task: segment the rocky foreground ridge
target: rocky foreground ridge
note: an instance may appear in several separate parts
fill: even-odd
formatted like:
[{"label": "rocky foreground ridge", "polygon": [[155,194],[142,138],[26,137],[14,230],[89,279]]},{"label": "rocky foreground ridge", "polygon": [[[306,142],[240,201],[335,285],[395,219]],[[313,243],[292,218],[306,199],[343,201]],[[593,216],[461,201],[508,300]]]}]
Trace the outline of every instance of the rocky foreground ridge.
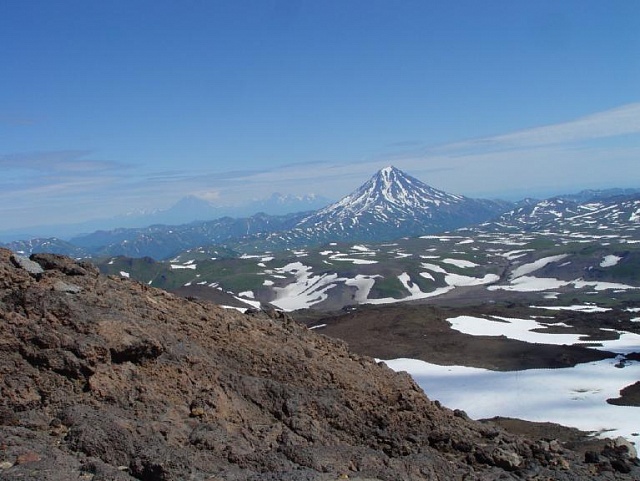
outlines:
[{"label": "rocky foreground ridge", "polygon": [[281,313],[243,314],[200,301],[183,299],[125,278],[101,276],[93,265],[50,254],[34,254],[29,261],[0,248],[0,479],[43,480],[324,480],[341,479],[378,480],[593,479],[639,479],[640,469],[628,446],[611,444],[602,451],[578,455],[555,442],[533,441],[507,433],[494,425],[475,422],[428,399],[407,374],[398,374],[369,358],[350,354],[345,343],[316,334]]}]

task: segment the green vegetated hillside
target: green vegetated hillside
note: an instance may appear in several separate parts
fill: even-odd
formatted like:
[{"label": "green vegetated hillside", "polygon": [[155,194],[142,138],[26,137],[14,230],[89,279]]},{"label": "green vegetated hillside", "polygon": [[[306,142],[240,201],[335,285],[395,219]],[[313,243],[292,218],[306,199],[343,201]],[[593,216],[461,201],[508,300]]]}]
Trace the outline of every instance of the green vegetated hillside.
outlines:
[{"label": "green vegetated hillside", "polygon": [[609,237],[548,233],[500,233],[466,229],[453,233],[402,239],[392,242],[364,244],[333,243],[317,248],[289,250],[248,255],[215,248],[202,248],[185,251],[166,262],[120,257],[104,259],[98,264],[104,273],[131,277],[152,286],[188,293],[190,288],[198,288],[198,297],[207,297],[203,287],[232,294],[254,306],[259,302],[290,310],[308,307],[331,309],[353,304],[391,302],[395,300],[435,300],[471,292],[487,301],[514,296],[531,296],[559,303],[580,299],[589,302],[631,302],[636,298],[640,284],[640,243],[629,237]]}]

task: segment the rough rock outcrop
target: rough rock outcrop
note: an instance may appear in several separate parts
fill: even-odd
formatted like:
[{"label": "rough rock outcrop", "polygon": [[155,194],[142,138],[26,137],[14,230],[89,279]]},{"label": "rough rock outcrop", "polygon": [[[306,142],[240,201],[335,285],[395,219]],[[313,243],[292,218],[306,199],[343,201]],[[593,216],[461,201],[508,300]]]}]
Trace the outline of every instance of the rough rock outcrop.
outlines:
[{"label": "rough rock outcrop", "polygon": [[398,374],[369,358],[351,354],[344,343],[316,334],[285,316],[256,312],[246,315],[202,302],[184,299],[127,279],[101,276],[93,266],[58,256],[41,254],[31,258],[43,271],[0,248],[0,479],[45,480],[312,480],[349,479],[369,480],[578,479],[638,479],[640,469],[624,445],[581,457],[555,443],[535,442],[510,434],[493,425],[470,421],[462,411],[453,411],[431,402],[407,374]]}]

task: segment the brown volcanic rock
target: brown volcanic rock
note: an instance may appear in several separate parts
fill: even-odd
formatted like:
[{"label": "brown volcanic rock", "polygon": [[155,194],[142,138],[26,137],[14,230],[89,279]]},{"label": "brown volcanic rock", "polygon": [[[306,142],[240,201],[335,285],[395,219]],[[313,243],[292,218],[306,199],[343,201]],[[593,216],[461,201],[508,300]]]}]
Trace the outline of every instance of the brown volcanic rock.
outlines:
[{"label": "brown volcanic rock", "polygon": [[638,479],[637,461],[599,455],[597,464],[588,464],[570,451],[511,435],[495,426],[469,421],[461,411],[453,412],[429,400],[407,374],[397,374],[372,359],[349,353],[344,343],[314,333],[280,313],[241,314],[206,303],[191,301],[121,278],[101,276],[91,265],[52,255],[32,256],[45,271],[27,270],[7,250],[0,250],[0,376],[0,479],[55,480],[78,479],[95,480],[287,480],[372,479],[388,480],[465,479]]}]

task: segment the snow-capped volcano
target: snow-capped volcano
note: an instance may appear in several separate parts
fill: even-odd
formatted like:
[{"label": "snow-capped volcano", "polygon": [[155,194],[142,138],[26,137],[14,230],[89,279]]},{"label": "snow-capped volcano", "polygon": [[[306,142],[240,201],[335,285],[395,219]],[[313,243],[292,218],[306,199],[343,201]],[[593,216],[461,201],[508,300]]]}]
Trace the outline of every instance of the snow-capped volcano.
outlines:
[{"label": "snow-capped volcano", "polygon": [[337,202],[305,218],[289,233],[291,237],[324,240],[387,240],[405,236],[414,236],[438,232],[485,221],[507,210],[510,206],[504,203],[485,200],[475,200],[459,195],[450,194],[432,187],[394,167],[390,166],[380,170],[363,185]]},{"label": "snow-capped volcano", "polygon": [[377,221],[399,225],[405,221],[428,215],[433,215],[436,211],[465,202],[464,197],[447,193],[433,188],[415,178],[392,166],[380,170],[359,188],[339,201],[321,210],[304,220],[300,224],[334,221],[348,222],[353,225],[357,224],[361,218],[371,217]]}]

